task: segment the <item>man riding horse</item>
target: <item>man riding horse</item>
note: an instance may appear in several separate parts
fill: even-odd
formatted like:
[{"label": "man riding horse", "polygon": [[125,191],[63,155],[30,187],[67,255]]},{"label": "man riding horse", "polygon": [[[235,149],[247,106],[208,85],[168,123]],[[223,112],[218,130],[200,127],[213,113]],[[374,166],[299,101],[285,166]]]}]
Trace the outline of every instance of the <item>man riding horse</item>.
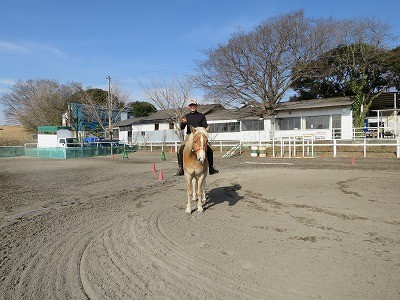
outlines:
[{"label": "man riding horse", "polygon": [[[181,119],[180,126],[181,131],[186,127],[187,127],[185,140],[180,147],[177,154],[178,162],[178,169],[175,176],[180,176],[184,175],[183,162],[183,152],[184,146],[190,133],[190,126],[197,127],[202,127],[207,128],[208,126],[205,115],[197,111],[197,102],[193,100],[188,102],[188,107],[191,112],[187,114]],[[211,147],[207,143],[207,157],[209,168],[209,174],[211,175],[215,174],[220,171],[214,167],[213,162],[213,151]]]}]

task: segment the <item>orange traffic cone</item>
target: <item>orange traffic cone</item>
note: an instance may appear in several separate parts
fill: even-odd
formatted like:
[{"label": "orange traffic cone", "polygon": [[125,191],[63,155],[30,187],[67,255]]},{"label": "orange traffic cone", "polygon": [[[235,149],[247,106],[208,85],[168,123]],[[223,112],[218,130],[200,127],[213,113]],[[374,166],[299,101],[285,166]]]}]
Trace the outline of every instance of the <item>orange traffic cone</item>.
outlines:
[{"label": "orange traffic cone", "polygon": [[351,163],[353,167],[354,165],[355,167],[355,158],[353,155]]},{"label": "orange traffic cone", "polygon": [[159,181],[163,182],[164,180],[163,172],[161,168],[159,172],[159,176],[158,181]]},{"label": "orange traffic cone", "polygon": [[170,150],[169,152],[172,153],[174,152],[173,147],[171,145]]},{"label": "orange traffic cone", "polygon": [[157,172],[155,163],[153,163],[152,170],[153,173],[156,173]]}]

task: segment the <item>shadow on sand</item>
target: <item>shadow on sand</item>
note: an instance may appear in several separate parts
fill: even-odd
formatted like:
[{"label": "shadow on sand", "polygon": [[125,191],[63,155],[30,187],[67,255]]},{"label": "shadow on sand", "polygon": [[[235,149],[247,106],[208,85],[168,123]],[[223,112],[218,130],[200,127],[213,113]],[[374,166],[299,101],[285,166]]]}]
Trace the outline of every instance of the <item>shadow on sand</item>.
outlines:
[{"label": "shadow on sand", "polygon": [[224,202],[228,202],[228,205],[231,206],[235,205],[238,201],[242,199],[244,197],[237,195],[237,191],[241,189],[241,186],[238,184],[236,184],[232,186],[221,187],[215,188],[206,193],[207,201],[207,203],[203,206],[204,210],[206,210],[216,205],[221,204]]}]

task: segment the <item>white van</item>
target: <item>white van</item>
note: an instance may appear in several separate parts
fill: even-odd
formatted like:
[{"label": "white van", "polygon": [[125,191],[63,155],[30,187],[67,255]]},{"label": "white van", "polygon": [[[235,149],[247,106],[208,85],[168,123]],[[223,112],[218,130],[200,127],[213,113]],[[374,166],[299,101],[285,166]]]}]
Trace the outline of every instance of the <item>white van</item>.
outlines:
[{"label": "white van", "polygon": [[80,147],[81,145],[77,139],[75,138],[59,138],[58,141],[59,147],[63,147],[67,148],[72,147]]}]

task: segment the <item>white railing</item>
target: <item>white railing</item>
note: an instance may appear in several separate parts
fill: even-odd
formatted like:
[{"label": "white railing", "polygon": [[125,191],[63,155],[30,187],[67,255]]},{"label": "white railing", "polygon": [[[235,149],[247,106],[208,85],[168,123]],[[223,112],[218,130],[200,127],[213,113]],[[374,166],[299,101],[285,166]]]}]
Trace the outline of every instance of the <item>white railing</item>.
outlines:
[{"label": "white railing", "polygon": [[[213,148],[219,148],[220,153],[228,151],[240,143],[242,148],[249,148],[253,146],[272,148],[272,157],[314,157],[316,152],[323,147],[332,149],[333,157],[337,157],[341,147],[355,147],[360,148],[360,152],[362,151],[364,157],[366,157],[369,148],[378,147],[396,147],[396,157],[400,159],[400,137],[396,138],[376,139],[368,138],[352,140],[340,140],[322,141],[320,140],[316,141],[314,135],[302,135],[304,136],[288,137],[283,137],[275,138],[270,141],[261,142],[257,141],[251,142],[240,142],[239,140],[221,141],[212,141]],[[163,142],[150,142],[152,143],[139,144],[139,149],[144,151],[143,147],[150,151],[169,150],[172,150],[177,153],[180,144],[179,142],[162,143]],[[342,152],[349,152],[345,150]]]},{"label": "white railing", "polygon": [[[298,153],[300,148],[302,151],[302,157],[314,157],[314,152],[317,152],[318,148],[332,148],[333,157],[337,157],[339,150],[344,147],[351,148],[360,148],[360,152],[362,151],[364,159],[367,157],[368,148],[379,147],[387,147],[389,154],[391,148],[396,148],[396,157],[400,159],[400,136],[396,139],[391,139],[384,142],[381,140],[372,140],[365,138],[363,140],[355,141],[346,141],[334,140],[329,143],[325,143],[321,142],[315,143],[315,140],[299,140],[288,138],[284,139],[284,138],[277,141],[273,141],[272,145],[273,149],[272,157],[288,157],[290,158],[299,157]],[[343,150],[343,152],[350,152],[347,150]]]},{"label": "white railing", "polygon": [[358,147],[362,148],[363,153],[363,157],[366,158],[367,156],[367,148],[372,147],[396,147],[396,157],[400,159],[400,138],[398,137],[397,139],[393,139],[386,141],[388,142],[384,142],[378,141],[380,142],[369,141],[368,139],[364,138],[362,141],[350,143],[346,143],[338,142],[337,140],[333,140],[333,143],[327,144],[314,145],[315,147],[322,146],[328,147],[331,146],[333,151],[333,157],[337,157],[338,149],[338,147]]},{"label": "white railing", "polygon": [[389,138],[394,139],[397,137],[395,128],[391,127],[364,127],[362,128],[353,128],[353,140],[362,139],[366,138],[369,139],[385,139]]}]

